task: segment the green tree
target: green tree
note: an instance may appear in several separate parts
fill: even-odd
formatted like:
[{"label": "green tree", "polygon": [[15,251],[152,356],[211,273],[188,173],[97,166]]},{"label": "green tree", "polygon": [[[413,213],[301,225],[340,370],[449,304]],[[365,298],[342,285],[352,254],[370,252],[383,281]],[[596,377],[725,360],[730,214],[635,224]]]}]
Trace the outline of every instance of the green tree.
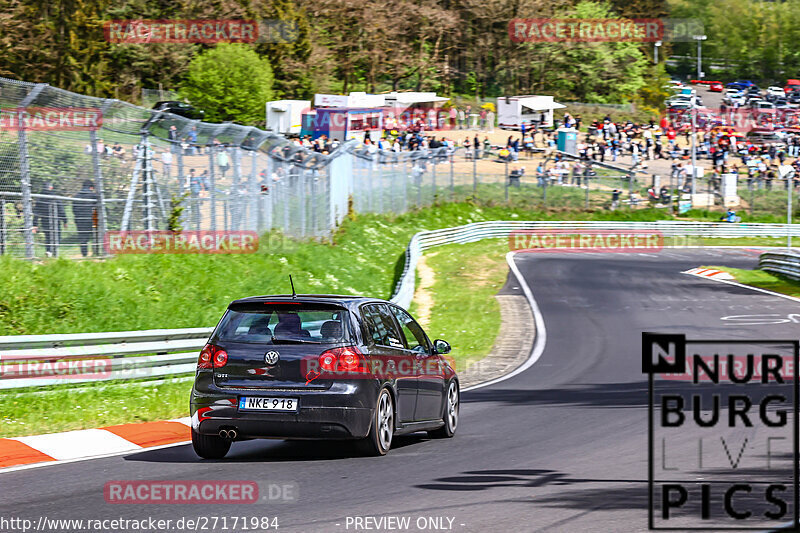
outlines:
[{"label": "green tree", "polygon": [[[565,42],[561,43],[534,43],[526,45],[533,56],[536,70],[540,72],[538,79],[532,86],[532,90],[555,92],[560,98],[574,98],[579,101],[593,103],[616,103],[630,101],[645,84],[647,60],[638,43],[630,42]],[[600,19],[616,18],[608,4],[588,1],[582,1],[573,8],[561,14],[561,18]]]},{"label": "green tree", "polygon": [[273,73],[268,60],[259,56],[250,46],[242,44],[221,44],[196,56],[189,65],[186,77],[179,90],[180,95],[206,112],[206,119],[213,122],[228,121],[249,124],[263,122],[265,103],[273,97]]}]

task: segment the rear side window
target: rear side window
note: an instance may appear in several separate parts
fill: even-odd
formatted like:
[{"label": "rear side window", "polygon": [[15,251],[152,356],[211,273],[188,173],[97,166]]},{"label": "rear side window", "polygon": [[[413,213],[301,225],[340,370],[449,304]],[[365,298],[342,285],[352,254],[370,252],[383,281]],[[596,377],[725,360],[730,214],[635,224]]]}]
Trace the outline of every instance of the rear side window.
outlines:
[{"label": "rear side window", "polygon": [[421,327],[418,324],[409,314],[400,308],[392,306],[391,309],[401,326],[402,331],[404,335],[408,349],[421,352],[429,352],[429,343],[427,338]]},{"label": "rear side window", "polygon": [[401,338],[388,306],[383,304],[373,304],[362,307],[362,314],[367,331],[367,338],[374,344],[399,348],[404,348]]},{"label": "rear side window", "polygon": [[347,311],[341,307],[303,304],[252,304],[248,303],[229,308],[216,330],[213,336],[222,341],[253,343],[270,343],[274,338],[277,342],[281,340],[326,343],[336,343],[350,341],[351,337]]}]

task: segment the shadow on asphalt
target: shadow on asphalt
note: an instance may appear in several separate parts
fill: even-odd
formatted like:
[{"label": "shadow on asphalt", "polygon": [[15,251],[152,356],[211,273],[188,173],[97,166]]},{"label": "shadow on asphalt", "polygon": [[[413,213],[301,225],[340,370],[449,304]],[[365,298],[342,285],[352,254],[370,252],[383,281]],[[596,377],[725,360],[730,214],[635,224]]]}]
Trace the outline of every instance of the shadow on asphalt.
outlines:
[{"label": "shadow on asphalt", "polygon": [[[647,408],[649,400],[647,380],[639,382],[591,384],[567,386],[548,389],[503,389],[502,385],[463,393],[461,400],[464,404],[475,403],[500,403],[512,406],[571,406],[603,409],[608,408]],[[770,394],[782,394],[787,398],[792,399],[792,384],[749,385],[744,391],[741,386],[729,384],[721,385],[693,385],[689,382],[658,380],[656,384],[656,402],[661,395],[670,394],[681,394],[686,398],[691,394],[700,395],[701,406],[710,406],[713,395],[726,395],[746,393],[755,406],[763,396]],[[687,400],[685,411],[690,411],[690,404]]]},{"label": "shadow on asphalt", "polygon": [[[202,460],[194,452],[191,445],[178,446],[146,451],[125,456],[123,460],[159,463],[255,463],[321,461],[356,458],[367,458],[358,451],[354,441],[271,440],[267,439],[255,439],[250,441],[234,442],[226,458],[219,460]],[[393,451],[417,444],[430,439],[424,434],[414,434],[395,437],[392,443]]]}]

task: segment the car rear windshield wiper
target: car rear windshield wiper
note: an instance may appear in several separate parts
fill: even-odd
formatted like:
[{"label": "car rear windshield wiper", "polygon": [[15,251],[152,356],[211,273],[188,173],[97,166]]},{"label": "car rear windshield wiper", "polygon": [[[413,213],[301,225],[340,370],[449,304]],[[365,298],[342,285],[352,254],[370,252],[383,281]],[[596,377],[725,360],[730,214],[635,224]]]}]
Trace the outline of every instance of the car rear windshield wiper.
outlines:
[{"label": "car rear windshield wiper", "polygon": [[308,340],[304,339],[286,338],[278,338],[273,335],[272,334],[271,341],[274,344],[321,344],[321,341]]}]

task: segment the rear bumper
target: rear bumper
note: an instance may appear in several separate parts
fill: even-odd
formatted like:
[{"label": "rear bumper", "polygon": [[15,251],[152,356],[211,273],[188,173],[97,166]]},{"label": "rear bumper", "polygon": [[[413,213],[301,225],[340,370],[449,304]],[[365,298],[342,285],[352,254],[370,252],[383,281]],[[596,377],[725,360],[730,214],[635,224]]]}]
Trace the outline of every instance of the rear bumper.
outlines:
[{"label": "rear bumper", "polygon": [[239,412],[230,417],[218,416],[196,420],[193,415],[192,425],[196,432],[203,434],[218,434],[221,429],[236,428],[241,438],[290,438],[313,439],[351,439],[365,437],[369,431],[373,410],[364,408],[301,408],[297,414],[283,413],[265,413]]},{"label": "rear bumper", "polygon": [[[195,432],[207,435],[218,434],[221,429],[235,428],[241,438],[351,439],[365,437],[369,431],[379,388],[378,382],[370,380],[337,381],[327,390],[280,389],[234,390],[219,388],[199,379],[193,388],[191,402],[191,423]],[[280,398],[295,398],[299,400],[299,411],[293,412],[239,411],[238,401],[241,396]]]}]

